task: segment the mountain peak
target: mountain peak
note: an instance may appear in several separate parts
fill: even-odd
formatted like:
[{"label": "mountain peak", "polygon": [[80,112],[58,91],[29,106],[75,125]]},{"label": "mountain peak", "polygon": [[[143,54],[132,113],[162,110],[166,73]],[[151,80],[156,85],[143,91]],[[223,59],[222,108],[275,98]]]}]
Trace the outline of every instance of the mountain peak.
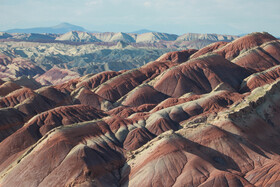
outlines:
[{"label": "mountain peak", "polygon": [[70,31],[88,31],[85,28],[75,25],[65,22],[64,22],[55,26],[49,27],[38,27],[34,28],[20,29],[12,29],[5,32],[12,33],[47,33],[62,34],[66,33]]},{"label": "mountain peak", "polygon": [[74,25],[67,22],[63,22],[58,25],[67,26],[72,26]]},{"label": "mountain peak", "polygon": [[129,33],[141,34],[153,32],[156,32],[151,30],[145,29],[142,29],[135,31]]},{"label": "mountain peak", "polygon": [[78,27],[82,28],[82,27],[75,25],[65,22],[64,22],[62,23],[61,23],[52,27],[53,28],[65,28],[74,27]]}]

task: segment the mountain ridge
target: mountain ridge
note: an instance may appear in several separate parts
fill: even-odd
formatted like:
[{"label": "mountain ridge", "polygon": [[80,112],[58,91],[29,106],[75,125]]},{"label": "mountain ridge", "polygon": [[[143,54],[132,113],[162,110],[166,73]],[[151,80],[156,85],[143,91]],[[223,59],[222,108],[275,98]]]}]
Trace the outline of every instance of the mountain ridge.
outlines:
[{"label": "mountain ridge", "polygon": [[78,42],[82,43],[89,42],[115,42],[122,41],[132,43],[156,43],[164,41],[167,42],[172,42],[180,44],[181,43],[193,41],[209,41],[213,42],[220,41],[231,41],[240,37],[232,35],[210,34],[188,33],[181,35],[157,32],[146,32],[139,34],[135,33],[117,32],[92,32],[86,31],[72,30],[68,28],[62,28],[67,29],[67,33],[52,32],[54,33],[14,33],[0,32],[0,39],[4,40],[15,40],[36,41],[40,42],[40,40],[47,42],[59,41]]}]

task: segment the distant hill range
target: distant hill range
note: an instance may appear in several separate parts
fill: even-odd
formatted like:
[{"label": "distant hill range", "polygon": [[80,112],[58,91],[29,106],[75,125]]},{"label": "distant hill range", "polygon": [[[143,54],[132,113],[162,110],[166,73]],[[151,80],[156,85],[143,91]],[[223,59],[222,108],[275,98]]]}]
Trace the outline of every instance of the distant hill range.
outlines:
[{"label": "distant hill range", "polygon": [[79,26],[73,25],[69,23],[61,23],[61,24],[51,27],[37,27],[33,28],[19,29],[12,29],[5,31],[8,33],[46,33],[59,34],[63,34],[67,32],[75,30],[76,31],[88,31],[84,28]]},{"label": "distant hill range", "polygon": [[[4,64],[0,69],[0,78],[10,77],[15,78],[21,75],[30,75],[33,77],[37,74],[42,75],[42,72],[49,74],[54,74],[54,72],[69,74],[68,70],[75,73],[70,73],[72,75],[85,75],[91,73],[98,73],[106,70],[112,70],[117,71],[126,69],[126,70],[140,67],[147,63],[155,60],[165,53],[172,51],[191,49],[200,49],[212,43],[219,42],[223,44],[235,40],[238,36],[214,34],[208,34],[188,33],[180,35],[158,32],[153,32],[146,29],[128,33],[122,32],[101,32],[88,31],[84,28],[66,23],[52,27],[10,30],[7,32],[0,32],[0,58],[3,54],[3,62],[10,62],[10,64]],[[54,83],[54,80],[48,79],[41,77],[35,77],[43,84]],[[55,66],[61,69],[67,69],[67,72],[61,71],[57,69],[51,69]]]},{"label": "distant hill range", "polygon": [[18,40],[43,42],[59,42],[59,41],[87,43],[90,42],[117,42],[121,41],[129,43],[149,43],[168,42],[177,45],[181,46],[182,43],[193,41],[200,43],[199,46],[193,45],[196,48],[204,47],[205,44],[209,44],[213,42],[222,41],[231,41],[239,37],[239,36],[228,35],[212,34],[187,33],[182,35],[171,34],[159,32],[151,31],[153,30],[143,29],[132,32],[125,33],[123,32],[107,32],[89,31],[82,27],[68,23],[62,23],[52,27],[43,27],[20,29],[14,29],[8,30],[4,32],[0,32],[0,39],[7,39]]},{"label": "distant hill range", "polygon": [[53,42],[57,43],[61,42],[88,43],[100,42],[113,43],[122,41],[131,44],[135,43],[154,44],[160,44],[164,47],[175,46],[175,48],[179,47],[196,48],[198,49],[203,47],[214,42],[221,41],[232,41],[240,37],[232,35],[210,34],[188,33],[181,35],[172,34],[157,32],[149,32],[149,30],[140,30],[132,33],[116,32],[102,32],[104,33],[96,32],[87,32],[84,28],[77,26],[71,25],[67,23],[64,23],[54,27],[44,28],[22,29],[16,29],[10,30],[6,32],[0,32],[0,39],[3,40],[31,41],[34,42]]}]

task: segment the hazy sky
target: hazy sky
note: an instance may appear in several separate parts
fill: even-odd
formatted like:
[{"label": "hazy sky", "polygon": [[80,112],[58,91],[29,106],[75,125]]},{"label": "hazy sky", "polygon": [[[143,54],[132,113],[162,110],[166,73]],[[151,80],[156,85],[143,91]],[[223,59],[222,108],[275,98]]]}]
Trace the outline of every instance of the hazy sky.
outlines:
[{"label": "hazy sky", "polygon": [[204,33],[239,34],[257,31],[266,31],[276,36],[280,36],[280,0],[0,0],[0,30],[5,30],[15,28],[25,28],[57,25],[62,22],[67,22],[84,27],[89,30],[96,31],[109,31],[120,32],[118,31],[128,32],[141,29],[148,29],[156,31],[181,34],[189,32]]}]

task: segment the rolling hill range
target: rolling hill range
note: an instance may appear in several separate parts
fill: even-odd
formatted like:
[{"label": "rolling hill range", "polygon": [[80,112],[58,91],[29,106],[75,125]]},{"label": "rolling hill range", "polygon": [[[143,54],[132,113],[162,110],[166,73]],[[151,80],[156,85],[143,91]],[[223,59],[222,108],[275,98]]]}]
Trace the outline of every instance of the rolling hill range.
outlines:
[{"label": "rolling hill range", "polygon": [[141,29],[137,31],[127,33],[121,32],[113,33],[115,32],[106,32],[90,31],[80,26],[75,25],[68,23],[62,23],[51,27],[41,27],[21,29],[11,29],[0,33],[0,39],[20,40],[29,41],[38,41],[36,42],[44,41],[53,42],[54,40],[58,41],[83,42],[116,42],[120,41],[132,43],[153,43],[161,41],[173,41],[177,42],[184,41],[194,41],[198,40],[217,41],[231,41],[238,38],[238,36],[215,34],[209,34],[187,33],[180,36],[172,34],[157,32],[145,29]]},{"label": "rolling hill range", "polygon": [[[62,83],[61,80],[69,80],[69,77],[83,76],[92,73],[97,73],[109,70],[115,71],[128,70],[141,67],[147,63],[154,61],[162,55],[168,52],[189,49],[199,49],[216,42],[220,42],[224,43],[232,41],[239,37],[235,36],[214,34],[200,34],[190,33],[179,36],[174,34],[161,33],[157,32],[127,33],[115,33],[111,32],[101,33],[93,33],[82,31],[71,31],[79,27],[71,25],[65,23],[59,26],[51,27],[56,29],[61,28],[71,30],[63,34],[53,31],[53,33],[19,33],[0,33],[0,57],[3,62],[0,66],[0,78],[16,78],[22,76],[30,76],[45,85],[49,85],[58,83]],[[57,77],[61,81],[46,77],[59,73],[63,74]],[[71,76],[67,76],[68,72]]]},{"label": "rolling hill range", "polygon": [[11,32],[13,33],[5,32],[0,32],[0,39],[5,40],[21,41],[50,42],[70,42],[83,43],[106,42],[116,42],[121,41],[129,43],[147,43],[168,42],[174,45],[176,44],[179,45],[183,41],[210,41],[214,42],[221,41],[231,41],[238,38],[238,36],[230,35],[212,34],[208,34],[188,33],[181,35],[172,34],[157,32],[142,32],[140,31],[136,33],[112,32],[102,32],[104,33],[96,32],[86,32],[85,29],[75,26],[70,25],[66,27],[61,26],[62,30],[61,32],[55,30],[55,28],[60,28],[60,25],[49,28],[49,32],[42,32],[39,28],[33,32],[24,32],[24,30],[15,30],[19,32]]},{"label": "rolling hill range", "polygon": [[[217,41],[226,42],[234,40],[237,37],[212,34],[188,34],[180,36],[170,34],[162,33],[126,34],[127,33],[91,33],[72,31],[62,35],[56,34],[15,34],[11,35],[6,33],[2,33],[2,38],[7,37],[0,42],[0,58],[6,63],[2,63],[0,74],[0,78],[6,77],[15,78],[21,76],[30,76],[36,78],[46,73],[51,75],[48,71],[54,72],[66,69],[68,73],[74,75],[75,73],[81,76],[91,73],[98,73],[107,70],[119,71],[122,70],[127,70],[140,67],[147,63],[155,60],[165,53],[178,50],[183,50],[191,48],[198,49]],[[55,84],[55,81],[46,81],[39,78],[41,83],[45,85]],[[52,69],[55,65],[56,69]],[[33,71],[34,67],[37,70]]]},{"label": "rolling hill range", "polygon": [[[279,120],[280,104],[280,41],[269,33],[252,33],[230,42],[222,41],[210,44],[199,50],[191,49],[168,52],[155,60],[133,69],[116,71],[110,70],[92,74],[81,75],[66,68],[55,66],[47,71],[32,61],[36,56],[28,56],[27,49],[25,58],[15,56],[20,53],[17,47],[11,52],[0,56],[1,73],[0,90],[0,186],[156,186],[280,186],[280,124]],[[47,49],[42,46],[36,48],[46,53]],[[42,86],[44,81],[54,85]],[[86,50],[77,48],[76,53]],[[15,75],[7,79],[8,74]],[[38,54],[31,50],[30,54]],[[54,47],[51,52],[57,52]]]},{"label": "rolling hill range", "polygon": [[70,72],[75,73],[81,76],[91,73],[98,73],[107,70],[113,70],[117,71],[122,70],[126,70],[136,68],[156,59],[164,53],[174,50],[174,49],[151,47],[134,47],[123,42],[119,42],[112,45],[99,45],[93,44],[81,45],[77,45],[58,43],[47,43],[25,42],[4,42],[0,44],[0,64],[0,77],[6,77],[15,78],[24,75],[34,77],[40,76],[49,71],[53,71],[54,67]]}]

